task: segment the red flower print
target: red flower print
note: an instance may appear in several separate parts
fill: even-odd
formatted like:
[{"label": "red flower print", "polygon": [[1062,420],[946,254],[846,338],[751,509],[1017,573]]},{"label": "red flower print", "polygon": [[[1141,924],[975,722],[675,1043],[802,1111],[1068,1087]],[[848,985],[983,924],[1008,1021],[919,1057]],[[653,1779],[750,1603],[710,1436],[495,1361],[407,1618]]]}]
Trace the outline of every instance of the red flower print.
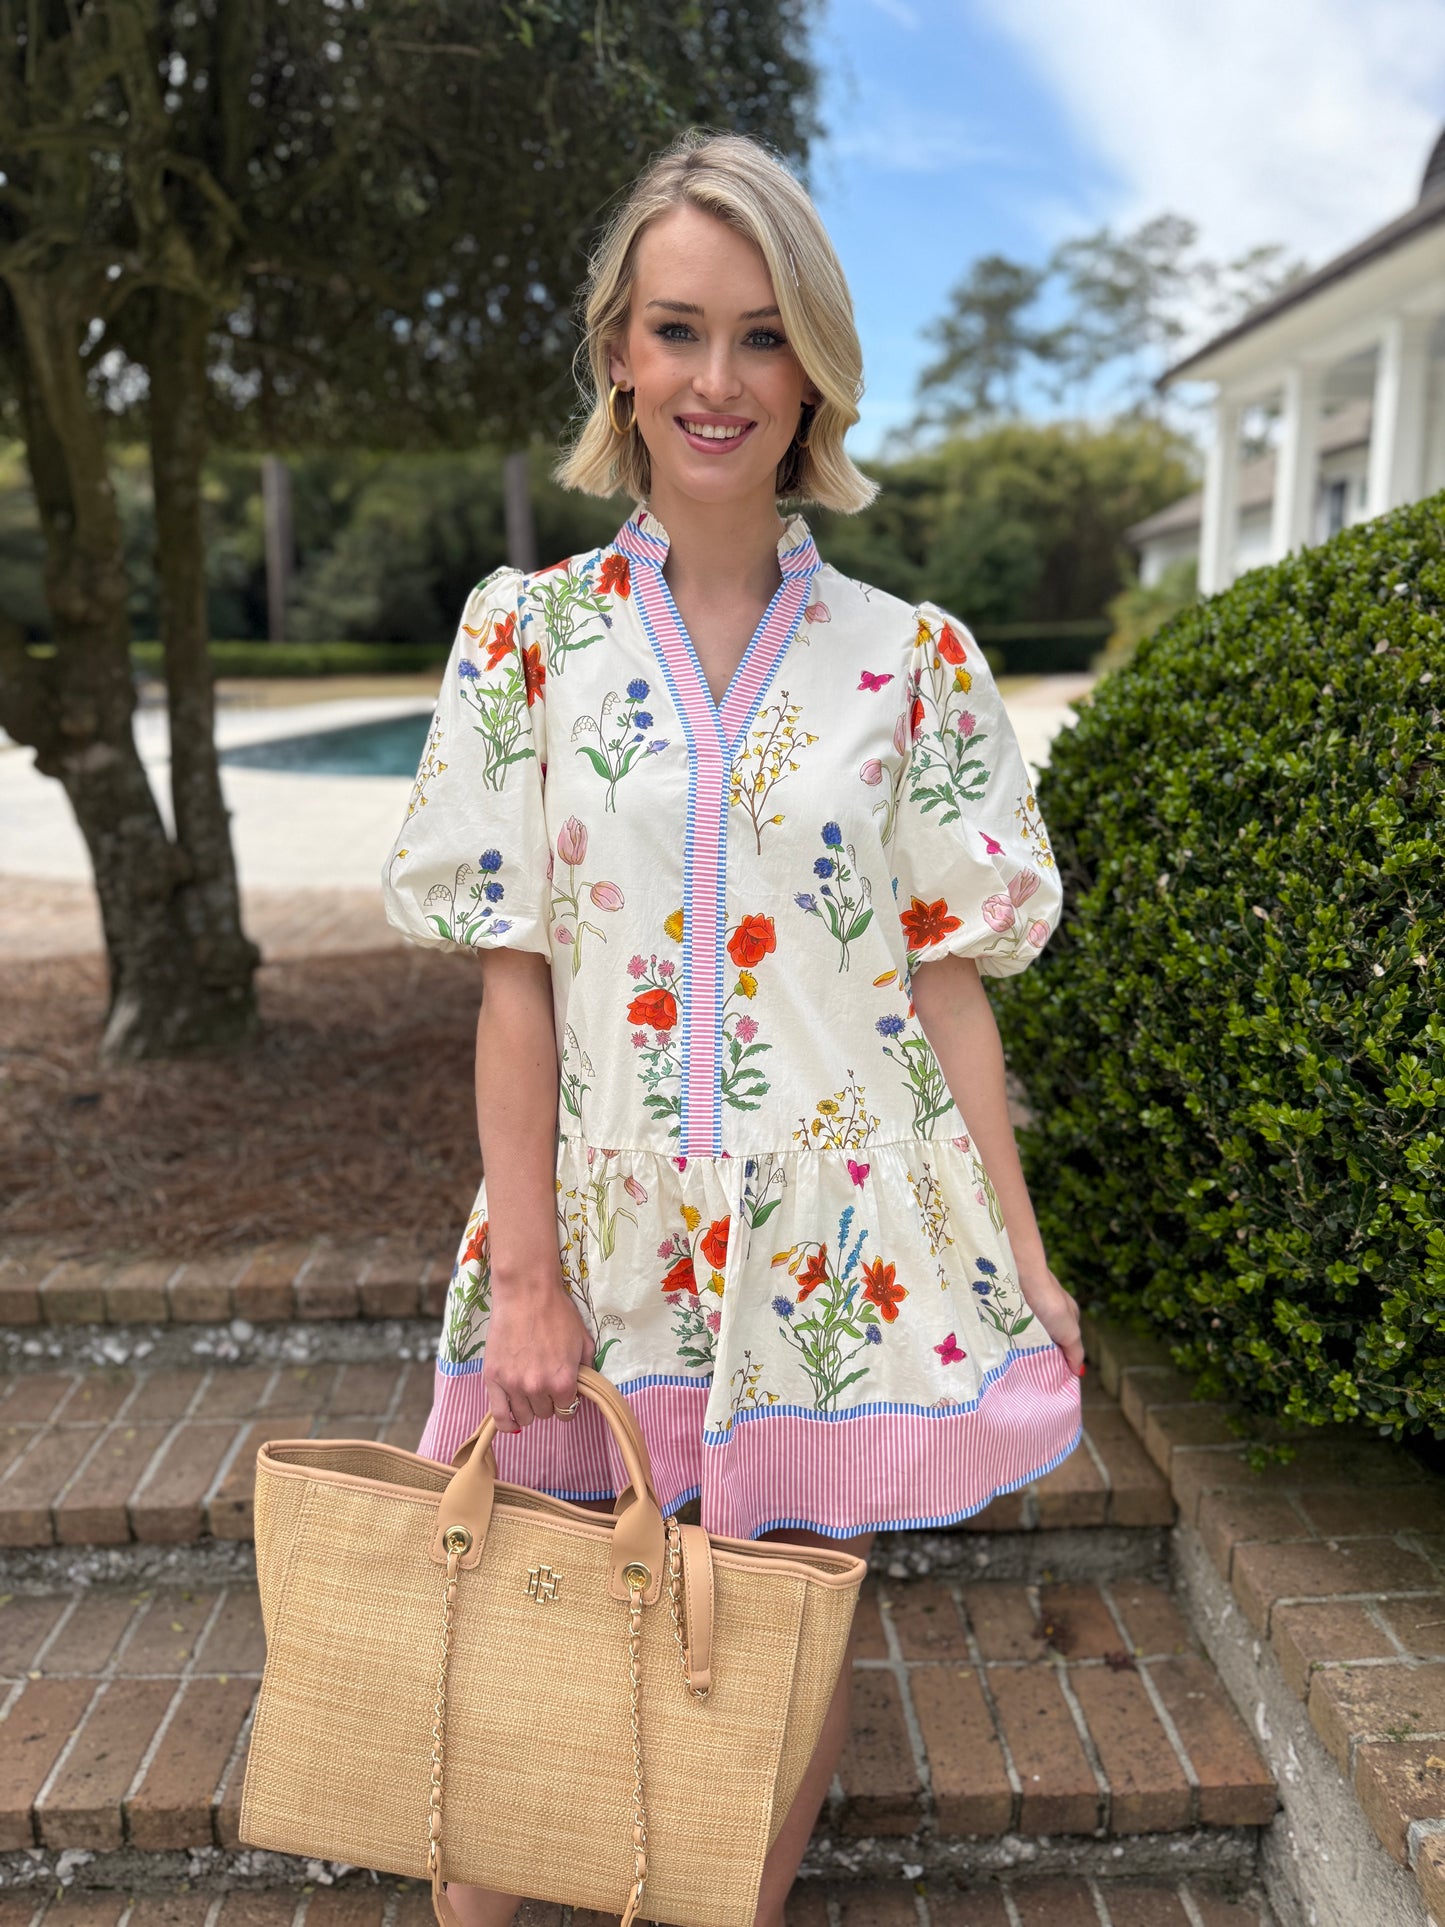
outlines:
[{"label": "red flower print", "polygon": [[676,1000],[672,992],[664,988],[652,988],[634,998],[628,1007],[627,1016],[629,1024],[648,1026],[657,1031],[669,1031],[676,1023],[678,1014]]},{"label": "red flower print", "polygon": [[899,1302],[908,1295],[906,1289],[895,1283],[896,1267],[879,1259],[864,1264],[863,1269],[866,1280],[863,1297],[877,1306],[885,1322],[893,1322],[897,1319]]},{"label": "red flower print", "polygon": [[930,904],[915,896],[911,900],[910,909],[901,913],[900,919],[910,948],[921,949],[936,942],[961,927],[961,919],[948,913],[947,901],[942,898]]},{"label": "red flower print", "polygon": [[797,1299],[800,1303],[820,1284],[826,1281],[829,1275],[826,1244],[809,1258],[807,1263],[798,1275],[799,1285]]},{"label": "red flower print", "polygon": [[486,1249],[488,1234],[488,1220],[483,1219],[474,1231],[465,1248],[461,1261],[464,1266],[481,1259]]},{"label": "red flower print", "polygon": [[661,1288],[664,1294],[682,1290],[690,1291],[695,1297],[697,1293],[690,1254],[686,1254],[676,1260],[664,1277]]},{"label": "red flower print", "polygon": [[543,695],[546,674],[545,665],[542,660],[540,644],[531,644],[522,653],[522,657],[527,704],[530,708],[536,699]]},{"label": "red flower print", "polygon": [[761,915],[748,915],[741,920],[727,941],[728,954],[737,966],[744,968],[757,964],[762,957],[776,949],[776,935],[773,918]]},{"label": "red flower print", "polygon": [[712,1223],[700,1242],[701,1251],[708,1264],[715,1270],[722,1270],[726,1260],[730,1222],[730,1216]]},{"label": "red flower print", "polygon": [[487,647],[486,670],[491,671],[508,654],[515,648],[515,635],[516,615],[513,611],[505,619],[494,624],[492,638]]},{"label": "red flower print", "polygon": [[947,662],[954,665],[961,665],[965,660],[965,653],[962,643],[949,624],[944,622],[937,643],[938,654]]},{"label": "red flower print", "polygon": [[915,695],[911,706],[910,717],[910,736],[915,741],[922,732],[925,718],[925,707],[921,697]]},{"label": "red flower print", "polygon": [[630,562],[627,556],[610,551],[603,561],[599,575],[598,589],[602,593],[614,593],[626,599],[630,593]]}]

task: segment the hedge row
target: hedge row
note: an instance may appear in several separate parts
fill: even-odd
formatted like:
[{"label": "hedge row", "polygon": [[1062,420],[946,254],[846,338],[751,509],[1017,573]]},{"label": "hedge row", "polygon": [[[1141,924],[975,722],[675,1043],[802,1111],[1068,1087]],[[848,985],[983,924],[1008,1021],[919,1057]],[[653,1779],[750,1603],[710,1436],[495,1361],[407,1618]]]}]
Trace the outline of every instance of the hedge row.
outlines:
[{"label": "hedge row", "polygon": [[[367,642],[277,643],[244,640],[211,642],[209,652],[216,677],[303,677],[421,672],[441,668],[447,659],[448,645]],[[163,675],[163,646],[157,641],[134,642],[131,651],[134,666],[153,677]]]},{"label": "hedge row", "polygon": [[1011,1061],[1026,1085],[1033,1118],[1019,1142],[1052,1264],[1085,1299],[1116,1313],[1145,1317],[1172,1340],[1177,1363],[1252,1409],[1314,1424],[1365,1418],[1387,1433],[1445,1432],[1445,969],[1445,730],[1445,494],[1344,532],[1185,610],[1141,644],[1131,664],[1103,679],[1075,725],[1055,740],[1037,793],[1067,889],[1064,920],[1031,970],[994,987]]}]

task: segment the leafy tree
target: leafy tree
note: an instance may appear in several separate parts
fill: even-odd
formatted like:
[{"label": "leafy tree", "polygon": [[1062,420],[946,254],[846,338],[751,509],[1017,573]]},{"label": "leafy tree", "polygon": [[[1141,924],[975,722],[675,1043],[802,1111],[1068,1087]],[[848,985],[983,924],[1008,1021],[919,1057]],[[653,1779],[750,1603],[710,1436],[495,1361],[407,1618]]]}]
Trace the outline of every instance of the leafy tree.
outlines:
[{"label": "leafy tree", "polygon": [[[106,1054],[136,1056],[229,1045],[253,1032],[255,947],[244,934],[214,747],[201,478],[207,447],[513,445],[560,426],[570,406],[571,298],[606,200],[687,121],[737,126],[801,155],[812,130],[812,75],[801,50],[810,0],[721,8],[656,0],[361,0],[343,10],[323,0],[201,0],[183,9],[152,0],[32,0],[0,11],[0,416],[24,442],[43,540],[50,651],[30,649],[14,612],[0,611],[0,721],[64,787],[92,856],[111,976]],[[151,456],[160,636],[165,648],[175,835],[167,834],[133,740],[124,536],[108,464],[107,435],[118,422],[144,429]]]},{"label": "leafy tree", "polygon": [[[1259,245],[1234,260],[1220,263],[1199,252],[1196,223],[1166,212],[1119,234],[1108,226],[1059,244],[1041,269],[994,254],[980,258],[952,292],[948,311],[927,330],[944,350],[920,375],[915,434],[924,429],[970,427],[1018,415],[1022,381],[1033,376],[1055,403],[1081,403],[1083,390],[1100,376],[1112,376],[1119,402],[1130,413],[1155,414],[1161,403],[1154,381],[1203,321],[1214,332],[1307,272],[1303,261],[1288,259],[1279,244]],[[1029,311],[1037,301],[1053,301],[1063,317],[1050,328],[1030,322]]]},{"label": "leafy tree", "polygon": [[1157,421],[1126,419],[1100,429],[1078,423],[1007,422],[958,436],[907,460],[871,466],[885,486],[875,505],[856,518],[816,516],[820,543],[840,569],[910,599],[930,596],[974,624],[1098,616],[1133,573],[1123,530],[1194,485],[1194,451],[1185,437]]}]

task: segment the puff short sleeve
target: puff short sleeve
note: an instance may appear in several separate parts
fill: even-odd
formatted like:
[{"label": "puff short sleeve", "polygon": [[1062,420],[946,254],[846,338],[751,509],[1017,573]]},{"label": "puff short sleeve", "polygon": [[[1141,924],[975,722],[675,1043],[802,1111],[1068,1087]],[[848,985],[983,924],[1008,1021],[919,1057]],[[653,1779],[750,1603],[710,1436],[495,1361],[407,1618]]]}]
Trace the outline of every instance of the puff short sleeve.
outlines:
[{"label": "puff short sleeve", "polygon": [[524,578],[519,570],[503,567],[473,588],[463,609],[405,816],[381,877],[387,920],[415,944],[446,949],[511,948],[549,953],[549,843],[544,813],[545,731],[544,648],[524,623]]},{"label": "puff short sleeve", "polygon": [[1057,926],[1062,908],[1062,886],[1030,775],[988,663],[968,627],[931,603],[919,604],[906,688],[907,708],[902,730],[906,744],[893,846],[898,905],[911,967],[949,955],[973,957],[982,976],[1012,976],[1028,968]]}]

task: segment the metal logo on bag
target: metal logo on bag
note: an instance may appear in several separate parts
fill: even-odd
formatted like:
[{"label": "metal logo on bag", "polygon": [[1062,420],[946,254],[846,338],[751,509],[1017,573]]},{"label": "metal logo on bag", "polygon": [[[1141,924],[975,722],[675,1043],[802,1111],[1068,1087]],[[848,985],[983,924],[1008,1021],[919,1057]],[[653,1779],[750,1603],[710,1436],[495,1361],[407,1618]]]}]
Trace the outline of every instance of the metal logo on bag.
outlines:
[{"label": "metal logo on bag", "polygon": [[540,1565],[529,1569],[526,1590],[529,1597],[539,1603],[555,1600],[558,1594],[562,1575],[547,1565]]}]

